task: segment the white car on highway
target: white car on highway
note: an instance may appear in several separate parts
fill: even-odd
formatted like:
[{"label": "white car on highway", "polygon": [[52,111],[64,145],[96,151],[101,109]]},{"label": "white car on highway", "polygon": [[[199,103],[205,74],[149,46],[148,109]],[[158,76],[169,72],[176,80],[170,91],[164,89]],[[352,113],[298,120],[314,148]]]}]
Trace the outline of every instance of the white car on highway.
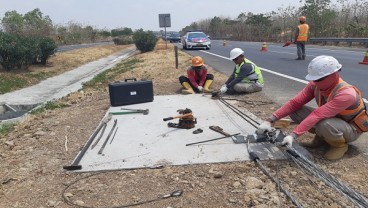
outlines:
[{"label": "white car on highway", "polygon": [[209,38],[205,33],[201,32],[187,32],[185,36],[182,37],[182,41],[181,42],[184,50],[185,49],[204,48],[208,51],[211,47],[211,42]]}]

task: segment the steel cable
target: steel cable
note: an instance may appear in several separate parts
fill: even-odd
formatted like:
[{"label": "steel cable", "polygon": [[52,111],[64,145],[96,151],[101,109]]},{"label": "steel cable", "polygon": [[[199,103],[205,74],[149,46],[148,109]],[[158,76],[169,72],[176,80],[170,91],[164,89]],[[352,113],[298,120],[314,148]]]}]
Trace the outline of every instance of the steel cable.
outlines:
[{"label": "steel cable", "polygon": [[352,202],[360,207],[368,207],[368,202],[367,198],[363,195],[355,191],[346,185],[336,178],[335,178],[321,169],[311,161],[298,152],[295,148],[290,149],[295,152],[297,155],[297,157],[292,157],[294,161],[297,161],[310,171],[312,173],[316,175],[328,185],[333,188],[341,194],[348,198]]},{"label": "steel cable", "polygon": [[[319,178],[330,187],[359,207],[368,207],[368,202],[367,198],[363,195],[355,191],[343,183],[339,180],[335,178],[318,167],[318,166],[301,154],[295,149],[291,148],[290,150],[296,154],[293,154],[289,151],[287,151],[294,162],[300,167],[301,166],[315,176]],[[258,127],[259,123],[253,119],[248,115],[247,115],[220,97],[219,99],[221,102],[245,120],[250,124],[256,128]],[[271,177],[270,175],[267,176]],[[280,183],[275,182],[278,184]]]}]

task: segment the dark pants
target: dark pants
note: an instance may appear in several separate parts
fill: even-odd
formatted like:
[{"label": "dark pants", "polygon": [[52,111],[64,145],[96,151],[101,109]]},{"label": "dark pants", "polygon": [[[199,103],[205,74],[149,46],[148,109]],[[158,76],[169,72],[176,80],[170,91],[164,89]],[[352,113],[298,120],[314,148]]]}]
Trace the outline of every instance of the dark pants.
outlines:
[{"label": "dark pants", "polygon": [[297,49],[297,53],[298,59],[302,59],[304,60],[306,55],[305,54],[305,43],[307,42],[301,41],[297,42],[296,43]]},{"label": "dark pants", "polygon": [[[179,77],[179,81],[181,85],[183,82],[188,82],[191,86],[195,92],[199,92],[197,88],[194,88],[190,81],[186,76],[183,75]],[[206,82],[208,80],[213,80],[214,78],[215,77],[211,74],[207,74],[206,78]]]}]

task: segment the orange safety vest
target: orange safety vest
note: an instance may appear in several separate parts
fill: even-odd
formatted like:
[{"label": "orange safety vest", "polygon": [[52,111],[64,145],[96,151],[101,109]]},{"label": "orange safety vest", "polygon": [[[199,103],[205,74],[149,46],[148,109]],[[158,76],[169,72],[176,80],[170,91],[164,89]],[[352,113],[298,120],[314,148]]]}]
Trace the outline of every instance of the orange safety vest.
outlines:
[{"label": "orange safety vest", "polygon": [[350,87],[354,88],[357,94],[356,98],[356,102],[351,106],[339,113],[336,117],[338,117],[344,120],[349,123],[351,123],[356,127],[358,131],[364,132],[368,132],[368,115],[366,111],[366,107],[362,98],[361,93],[355,86],[350,85],[344,81],[340,78],[338,83],[331,92],[328,96],[327,99],[321,95],[320,91],[315,85],[313,86],[315,99],[319,107],[323,105],[332,99],[337,93],[339,91],[345,88]]},{"label": "orange safety vest", "polygon": [[309,26],[308,24],[304,23],[305,24],[301,24],[297,27],[299,28],[299,33],[296,41],[306,41],[308,40]]}]

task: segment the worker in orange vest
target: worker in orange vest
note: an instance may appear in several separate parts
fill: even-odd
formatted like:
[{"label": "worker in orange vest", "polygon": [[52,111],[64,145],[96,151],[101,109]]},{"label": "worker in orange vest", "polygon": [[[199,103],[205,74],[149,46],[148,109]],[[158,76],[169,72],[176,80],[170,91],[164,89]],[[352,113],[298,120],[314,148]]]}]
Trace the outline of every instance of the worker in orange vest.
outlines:
[{"label": "worker in orange vest", "polygon": [[[368,103],[362,98],[361,93],[357,88],[347,83],[340,77],[340,73],[342,66],[334,57],[322,55],[313,59],[308,66],[308,73],[305,78],[310,81],[301,92],[300,92],[272,114],[267,120],[260,124],[257,133],[261,134],[273,131],[272,123],[289,115],[294,122],[298,124],[289,135],[285,137],[281,143],[292,148],[293,141],[308,131],[309,132],[315,134],[314,139],[308,142],[298,142],[303,146],[314,148],[325,145],[327,145],[331,148],[323,155],[328,160],[336,160],[342,158],[348,150],[348,144],[358,139],[364,132],[368,132]],[[314,98],[318,106],[317,108],[313,108],[307,105],[305,105]]]},{"label": "worker in orange vest", "polygon": [[295,35],[295,43],[297,47],[297,56],[296,60],[304,60],[306,55],[305,54],[305,45],[308,40],[309,26],[310,25],[306,24],[306,18],[305,16],[301,16],[299,19],[300,25],[297,27]]}]

